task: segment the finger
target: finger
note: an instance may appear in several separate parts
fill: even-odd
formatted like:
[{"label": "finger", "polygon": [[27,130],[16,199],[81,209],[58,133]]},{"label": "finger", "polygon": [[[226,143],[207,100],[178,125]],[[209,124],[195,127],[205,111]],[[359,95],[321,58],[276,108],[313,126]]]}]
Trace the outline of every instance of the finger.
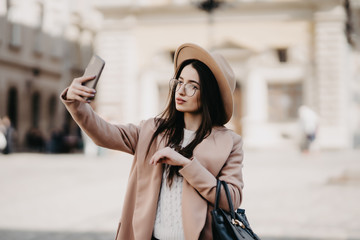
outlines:
[{"label": "finger", "polygon": [[75,88],[74,92],[75,94],[83,97],[93,97],[96,95],[92,93],[83,92],[85,91],[77,90]]},{"label": "finger", "polygon": [[95,79],[96,75],[91,75],[93,76],[84,76],[77,78],[73,79],[80,83],[83,83],[87,81]]},{"label": "finger", "polygon": [[82,85],[79,83],[74,83],[76,84],[72,84],[70,88],[74,90],[76,89],[77,90],[83,91],[89,93],[96,93],[96,90],[92,88],[88,87],[84,85]]},{"label": "finger", "polygon": [[85,92],[90,93],[96,93],[96,90],[93,88],[88,87],[84,85],[79,85],[77,89],[78,89]]},{"label": "finger", "polygon": [[154,163],[155,167],[159,162],[159,164],[163,163],[167,163],[168,158],[164,157],[159,159]]},{"label": "finger", "polygon": [[149,162],[150,165],[153,165],[154,161],[154,156],[156,155],[153,155]]},{"label": "finger", "polygon": [[156,163],[157,163],[159,159],[156,154],[151,158],[150,163],[152,165],[156,165]]},{"label": "finger", "polygon": [[161,150],[157,150],[159,151],[156,151],[153,155],[150,160],[150,164],[152,164],[157,161],[158,161],[159,157],[160,159],[161,153],[160,155]]},{"label": "finger", "polygon": [[77,95],[76,97],[75,95],[75,99],[78,101],[85,103],[89,103],[90,101],[83,98]]},{"label": "finger", "polygon": [[158,152],[154,154],[150,161],[150,164],[155,165],[162,159],[160,158],[164,158],[158,153],[160,152]]}]

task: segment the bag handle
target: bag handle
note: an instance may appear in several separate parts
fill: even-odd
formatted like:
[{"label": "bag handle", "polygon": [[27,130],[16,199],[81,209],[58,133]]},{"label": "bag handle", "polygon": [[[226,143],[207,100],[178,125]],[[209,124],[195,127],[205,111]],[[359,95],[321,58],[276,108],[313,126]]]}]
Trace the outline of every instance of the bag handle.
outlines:
[{"label": "bag handle", "polygon": [[226,195],[228,202],[229,207],[232,218],[233,219],[235,219],[235,212],[233,206],[232,200],[231,198],[230,191],[229,191],[227,183],[225,181],[221,181],[221,182],[224,187],[226,194]]},{"label": "bag handle", "polygon": [[230,211],[231,220],[231,224],[239,226],[244,229],[247,229],[250,233],[254,239],[260,240],[256,234],[254,233],[250,227],[249,223],[247,221],[244,210],[243,209],[239,209],[237,210],[242,210],[242,214],[245,219],[244,220],[238,219],[236,218],[229,189],[227,183],[218,179],[217,180],[215,202],[214,209],[215,211],[219,209],[218,204],[219,206],[220,195],[221,189],[221,185],[223,185],[226,195]]},{"label": "bag handle", "polygon": [[222,181],[218,179],[217,180],[216,195],[214,208],[217,209],[219,209],[219,207],[218,207],[220,199],[221,185],[223,185],[226,195],[230,211],[230,214],[233,221],[235,220],[235,214],[231,198],[230,192],[228,188],[227,183],[224,181]]}]

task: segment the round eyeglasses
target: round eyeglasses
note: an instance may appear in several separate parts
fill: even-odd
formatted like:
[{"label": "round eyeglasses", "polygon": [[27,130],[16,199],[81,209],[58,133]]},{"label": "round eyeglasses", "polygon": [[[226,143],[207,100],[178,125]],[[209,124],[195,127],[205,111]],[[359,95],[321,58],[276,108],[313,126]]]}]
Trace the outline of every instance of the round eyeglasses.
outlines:
[{"label": "round eyeglasses", "polygon": [[183,85],[184,87],[186,96],[191,97],[195,94],[196,90],[199,90],[199,87],[197,85],[190,82],[184,84],[184,82],[178,79],[174,78],[173,77],[170,81],[170,86],[172,90],[174,87],[176,92],[180,90]]}]

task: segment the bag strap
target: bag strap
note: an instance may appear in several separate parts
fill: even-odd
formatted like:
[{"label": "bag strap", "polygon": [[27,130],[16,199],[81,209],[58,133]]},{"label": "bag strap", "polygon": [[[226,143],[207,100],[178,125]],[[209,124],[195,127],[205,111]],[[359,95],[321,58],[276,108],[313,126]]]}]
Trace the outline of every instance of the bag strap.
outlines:
[{"label": "bag strap", "polygon": [[220,197],[221,186],[221,182],[218,178],[217,181],[216,192],[215,203],[214,208],[217,209],[219,208],[218,205]]},{"label": "bag strap", "polygon": [[235,214],[233,206],[229,189],[226,182],[218,179],[217,180],[216,195],[214,208],[217,209],[219,209],[218,205],[219,205],[221,189],[221,185],[223,185],[226,195],[230,211],[230,214],[233,221],[235,218]]}]

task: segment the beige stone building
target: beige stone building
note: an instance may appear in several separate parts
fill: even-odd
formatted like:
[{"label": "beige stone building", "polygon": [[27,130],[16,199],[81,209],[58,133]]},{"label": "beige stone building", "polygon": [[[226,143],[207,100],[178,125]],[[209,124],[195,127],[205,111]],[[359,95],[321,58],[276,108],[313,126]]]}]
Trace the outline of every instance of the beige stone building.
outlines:
[{"label": "beige stone building", "polygon": [[41,134],[45,142],[49,140],[53,131],[57,129],[65,129],[65,133],[70,138],[77,135],[78,130],[60,102],[59,97],[60,92],[67,86],[74,76],[79,76],[82,72],[92,54],[92,46],[97,24],[93,21],[96,15],[88,14],[93,12],[85,1],[74,1],[62,0],[58,1],[44,0],[0,0],[0,117],[9,116],[16,131],[15,146],[17,151],[26,150],[26,135],[31,131]]},{"label": "beige stone building", "polygon": [[358,1],[351,1],[352,8],[349,12],[345,0],[240,0],[226,1],[210,15],[196,6],[200,1],[181,0],[133,1],[108,1],[95,1],[95,6],[103,14],[103,21],[95,42],[95,51],[106,60],[107,64],[98,87],[97,111],[108,120],[119,122],[135,122],[159,114],[165,105],[168,88],[168,81],[173,75],[172,56],[177,46],[185,42],[193,42],[210,49],[222,52],[234,69],[237,77],[235,114],[228,126],[242,134],[245,140],[245,147],[258,149],[267,148],[298,148],[300,144],[300,132],[298,110],[301,105],[307,105],[318,113],[320,120],[316,142],[316,146],[321,149],[347,149],[359,146],[360,126],[359,120],[360,102],[359,58],[355,36],[357,28],[359,5]]},{"label": "beige stone building", "polygon": [[[298,110],[301,105],[307,105],[316,111],[320,118],[316,146],[321,149],[347,149],[360,146],[360,65],[357,39],[360,20],[360,4],[358,0],[227,0],[210,14],[198,8],[199,0],[148,0],[126,1],[108,0],[78,1],[62,0],[0,0],[0,117],[9,115],[17,132],[18,149],[24,149],[27,132],[33,128],[40,129],[45,139],[50,139],[53,129],[65,128],[69,136],[78,135],[78,130],[58,100],[59,93],[75,77],[80,76],[94,48],[95,52],[106,60],[106,66],[99,84],[95,105],[96,111],[109,121],[128,123],[159,115],[165,105],[168,91],[168,81],[173,75],[172,56],[177,46],[185,42],[193,42],[212,50],[220,51],[228,59],[237,76],[237,87],[235,93],[235,114],[228,125],[244,137],[245,147],[257,149],[268,148],[289,148],[298,149],[301,141]],[[346,6],[346,1],[351,3],[351,11]]]}]

